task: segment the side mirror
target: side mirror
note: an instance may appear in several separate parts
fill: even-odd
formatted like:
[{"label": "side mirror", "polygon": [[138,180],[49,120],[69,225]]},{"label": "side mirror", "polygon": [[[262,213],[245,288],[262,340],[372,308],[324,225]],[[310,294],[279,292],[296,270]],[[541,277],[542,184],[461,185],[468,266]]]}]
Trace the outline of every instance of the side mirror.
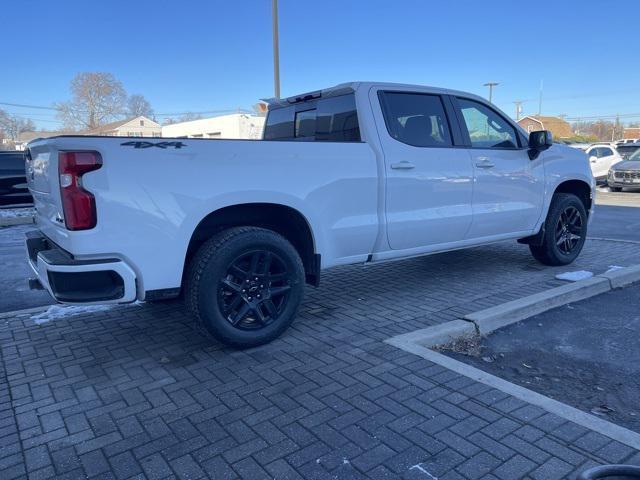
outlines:
[{"label": "side mirror", "polygon": [[590,156],[589,159],[590,162],[593,163],[597,163],[597,157],[595,156]]},{"label": "side mirror", "polygon": [[547,130],[542,130],[540,131],[535,131],[530,133],[529,138],[529,156],[531,160],[535,160],[538,156],[540,152],[545,150],[552,146],[553,142],[553,138],[551,132]]}]

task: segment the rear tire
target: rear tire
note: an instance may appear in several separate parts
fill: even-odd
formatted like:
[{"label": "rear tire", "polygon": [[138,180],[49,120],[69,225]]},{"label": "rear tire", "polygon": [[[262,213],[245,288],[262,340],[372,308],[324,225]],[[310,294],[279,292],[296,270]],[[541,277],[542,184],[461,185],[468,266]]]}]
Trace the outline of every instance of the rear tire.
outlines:
[{"label": "rear tire", "polygon": [[622,190],[622,188],[620,187],[610,187],[611,192],[621,192]]},{"label": "rear tire", "polygon": [[587,215],[585,207],[581,200],[575,195],[567,193],[556,193],[553,197],[545,223],[545,231],[541,245],[529,245],[530,250],[535,259],[544,265],[555,266],[566,265],[572,263],[580,253],[585,243],[587,231]]},{"label": "rear tire", "polygon": [[304,267],[296,250],[284,237],[270,230],[254,227],[234,227],[217,234],[203,244],[190,263],[186,280],[185,297],[187,307],[206,330],[222,343],[239,348],[247,348],[267,343],[276,338],[290,326],[296,315],[304,293]]}]

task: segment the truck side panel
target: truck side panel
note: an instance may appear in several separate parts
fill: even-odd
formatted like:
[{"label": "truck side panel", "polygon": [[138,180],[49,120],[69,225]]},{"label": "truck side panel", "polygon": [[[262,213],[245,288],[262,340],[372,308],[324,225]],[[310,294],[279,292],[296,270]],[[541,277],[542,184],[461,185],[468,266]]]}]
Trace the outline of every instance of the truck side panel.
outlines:
[{"label": "truck side panel", "polygon": [[[95,195],[98,219],[97,226],[92,230],[69,232],[55,220],[57,201],[46,202],[48,219],[39,219],[44,233],[56,243],[79,258],[109,256],[123,259],[137,274],[139,291],[175,288],[180,285],[187,247],[193,231],[205,216],[223,207],[245,203],[270,203],[286,205],[300,212],[312,228],[316,253],[322,254],[322,268],[366,259],[372,248],[378,231],[377,205],[378,199],[378,178],[375,154],[366,143],[302,142],[179,139],[184,147],[138,147],[121,145],[132,139],[122,138],[60,137],[33,144],[32,150],[47,150],[51,170],[56,168],[53,159],[61,150],[96,150],[102,155],[103,167],[83,176],[84,187]],[[50,195],[55,196],[56,175],[49,172]]]}]

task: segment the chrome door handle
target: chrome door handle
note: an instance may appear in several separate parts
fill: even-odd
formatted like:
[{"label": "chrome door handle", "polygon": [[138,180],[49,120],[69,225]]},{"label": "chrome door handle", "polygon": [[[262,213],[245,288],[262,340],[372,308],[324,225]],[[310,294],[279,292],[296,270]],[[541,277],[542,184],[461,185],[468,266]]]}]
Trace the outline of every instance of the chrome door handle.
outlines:
[{"label": "chrome door handle", "polygon": [[476,167],[485,169],[492,168],[496,165],[486,160],[484,161],[475,163]]},{"label": "chrome door handle", "polygon": [[391,164],[391,168],[394,169],[411,169],[415,168],[415,165],[410,162],[406,161],[402,161],[398,163]]}]

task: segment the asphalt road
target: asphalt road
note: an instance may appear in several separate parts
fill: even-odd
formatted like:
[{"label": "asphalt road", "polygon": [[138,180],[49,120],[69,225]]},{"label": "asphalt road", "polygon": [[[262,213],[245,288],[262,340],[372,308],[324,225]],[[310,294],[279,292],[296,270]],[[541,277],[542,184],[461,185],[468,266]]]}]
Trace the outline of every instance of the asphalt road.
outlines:
[{"label": "asphalt road", "polygon": [[500,330],[483,340],[478,356],[469,356],[458,353],[446,353],[457,359],[500,377],[616,423],[640,433],[640,349],[637,344],[640,337],[640,283],[625,289],[616,290],[573,304],[558,308]]},{"label": "asphalt road", "polygon": [[[47,293],[40,291],[28,291],[27,280],[32,274],[26,262],[23,244],[23,238],[24,232],[35,227],[31,225],[0,228],[0,312],[4,312],[54,303]],[[640,193],[625,192],[619,193],[611,193],[604,191],[598,191],[596,198],[596,214],[590,225],[588,236],[593,237],[640,241]],[[616,263],[614,258],[611,263]]]},{"label": "asphalt road", "polygon": [[44,291],[30,291],[26,280],[34,275],[33,274],[26,260],[26,254],[24,244],[24,233],[34,228],[34,225],[24,225],[0,228],[0,313],[54,303],[49,294]]}]

